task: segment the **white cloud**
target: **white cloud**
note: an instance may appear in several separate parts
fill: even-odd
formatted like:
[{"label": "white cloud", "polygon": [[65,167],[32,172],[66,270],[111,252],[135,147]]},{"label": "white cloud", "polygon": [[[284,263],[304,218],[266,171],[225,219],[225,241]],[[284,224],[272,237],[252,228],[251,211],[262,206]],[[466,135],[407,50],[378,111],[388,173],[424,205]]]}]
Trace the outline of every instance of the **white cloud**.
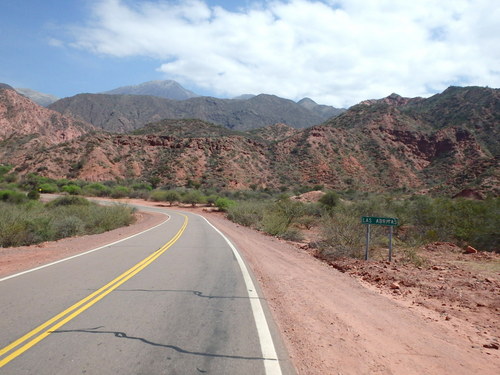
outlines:
[{"label": "white cloud", "polygon": [[394,92],[407,96],[427,95],[442,90],[451,84],[500,86],[500,9],[497,0],[427,0],[409,1],[387,0],[347,0],[329,1],[297,0],[260,2],[234,13],[219,7],[211,7],[201,0],[175,1],[143,1],[97,0],[93,8],[93,16],[85,25],[75,29],[73,46],[97,53],[119,57],[146,56],[160,60],[159,69],[168,77],[184,83],[192,83],[216,94],[231,96],[247,93],[270,93],[293,99],[309,96],[318,102],[340,106],[347,106],[368,98],[378,98]]}]

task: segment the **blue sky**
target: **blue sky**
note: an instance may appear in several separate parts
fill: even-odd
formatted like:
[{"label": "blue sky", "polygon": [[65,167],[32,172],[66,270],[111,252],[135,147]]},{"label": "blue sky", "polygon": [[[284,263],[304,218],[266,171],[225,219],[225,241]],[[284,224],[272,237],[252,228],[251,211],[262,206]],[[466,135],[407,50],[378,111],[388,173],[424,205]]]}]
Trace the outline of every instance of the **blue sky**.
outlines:
[{"label": "blue sky", "polygon": [[0,7],[0,82],[63,97],[85,92],[101,92],[121,86],[159,79],[174,79],[185,87],[203,95],[230,97],[248,93],[268,93],[295,100],[308,96],[319,103],[345,107],[366,99],[383,97],[395,92],[405,96],[428,96],[452,85],[472,85],[500,87],[500,3],[496,0],[273,0],[211,1],[195,0],[178,1],[156,0],[2,0]]}]

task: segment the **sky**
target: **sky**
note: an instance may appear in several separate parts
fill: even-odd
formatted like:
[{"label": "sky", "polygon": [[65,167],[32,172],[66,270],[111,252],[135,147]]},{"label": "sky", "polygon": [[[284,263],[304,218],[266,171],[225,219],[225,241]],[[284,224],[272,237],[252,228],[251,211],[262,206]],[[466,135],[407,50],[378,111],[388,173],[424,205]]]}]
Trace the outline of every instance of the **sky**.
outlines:
[{"label": "sky", "polygon": [[153,80],[170,79],[201,95],[229,98],[244,94],[272,94],[297,101],[307,96],[320,104],[347,107],[363,100],[381,98],[394,93],[409,97],[428,96],[441,92],[451,85],[500,87],[500,1],[494,0],[208,0],[0,0],[0,82],[16,87],[28,88],[60,97],[72,96],[81,93],[94,93]]}]

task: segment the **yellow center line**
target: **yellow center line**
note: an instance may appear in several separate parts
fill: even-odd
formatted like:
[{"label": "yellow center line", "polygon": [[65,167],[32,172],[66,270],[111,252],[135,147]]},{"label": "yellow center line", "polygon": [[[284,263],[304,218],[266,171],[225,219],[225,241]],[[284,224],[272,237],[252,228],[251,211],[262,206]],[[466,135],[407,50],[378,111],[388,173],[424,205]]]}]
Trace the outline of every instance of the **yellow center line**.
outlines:
[{"label": "yellow center line", "polygon": [[[184,219],[183,225],[173,238],[152,254],[101,288],[39,326],[4,348],[0,350],[0,357],[24,343],[26,343],[0,361],[0,368],[45,338],[54,331],[58,329],[65,324],[96,303],[152,263],[179,239],[187,226],[188,220],[187,216],[183,215]],[[50,327],[39,335],[28,342],[25,342],[46,328]],[[59,322],[53,325],[57,320]]]}]

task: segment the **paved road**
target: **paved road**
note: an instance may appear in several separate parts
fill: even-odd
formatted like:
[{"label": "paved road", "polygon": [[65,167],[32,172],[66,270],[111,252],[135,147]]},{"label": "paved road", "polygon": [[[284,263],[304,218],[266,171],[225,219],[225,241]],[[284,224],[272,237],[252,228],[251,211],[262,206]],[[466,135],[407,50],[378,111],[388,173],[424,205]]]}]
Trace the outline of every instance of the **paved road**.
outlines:
[{"label": "paved road", "polygon": [[0,374],[256,374],[287,374],[293,371],[271,324],[271,329],[265,322],[270,320],[264,302],[257,295],[251,280],[240,268],[239,257],[222,236],[201,217],[187,213],[169,212],[171,219],[157,227],[127,240],[79,257],[0,282]]}]

